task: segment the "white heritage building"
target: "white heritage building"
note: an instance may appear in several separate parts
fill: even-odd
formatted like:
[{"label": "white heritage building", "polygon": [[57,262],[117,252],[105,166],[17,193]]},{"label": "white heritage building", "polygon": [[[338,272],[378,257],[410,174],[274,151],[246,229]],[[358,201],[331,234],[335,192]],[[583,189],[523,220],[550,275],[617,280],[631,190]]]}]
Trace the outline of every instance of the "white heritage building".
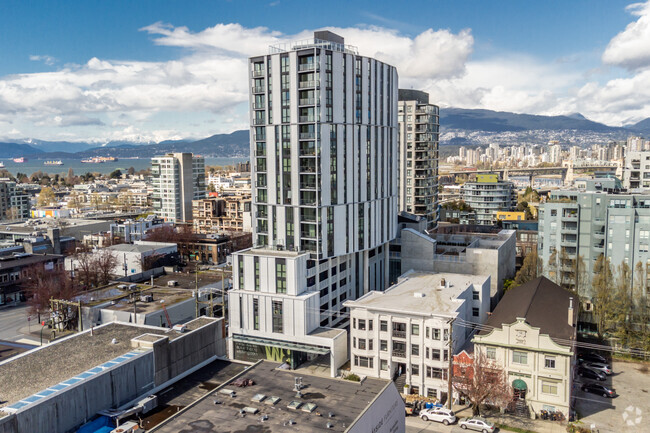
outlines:
[{"label": "white heritage building", "polygon": [[351,372],[361,375],[396,380],[398,389],[406,385],[408,393],[423,395],[443,401],[447,400],[448,388],[449,350],[454,355],[466,344],[473,331],[470,323],[485,323],[490,305],[490,277],[443,273],[410,272],[403,275],[399,282],[384,292],[371,292],[357,300],[345,302],[345,306],[350,308],[351,321]]}]

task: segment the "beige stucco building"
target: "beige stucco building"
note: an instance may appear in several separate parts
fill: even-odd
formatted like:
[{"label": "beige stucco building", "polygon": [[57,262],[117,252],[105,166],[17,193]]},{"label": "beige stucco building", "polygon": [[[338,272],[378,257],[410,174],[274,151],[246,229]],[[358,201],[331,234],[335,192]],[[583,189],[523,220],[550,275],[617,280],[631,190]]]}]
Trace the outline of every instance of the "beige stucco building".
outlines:
[{"label": "beige stucco building", "polygon": [[475,352],[481,351],[489,359],[495,361],[504,368],[515,391],[515,405],[531,416],[538,415],[542,409],[551,412],[561,412],[568,417],[571,404],[575,356],[576,326],[577,313],[573,311],[573,300],[570,293],[544,277],[540,277],[506,293],[502,301],[498,305],[482,331],[473,338]]}]

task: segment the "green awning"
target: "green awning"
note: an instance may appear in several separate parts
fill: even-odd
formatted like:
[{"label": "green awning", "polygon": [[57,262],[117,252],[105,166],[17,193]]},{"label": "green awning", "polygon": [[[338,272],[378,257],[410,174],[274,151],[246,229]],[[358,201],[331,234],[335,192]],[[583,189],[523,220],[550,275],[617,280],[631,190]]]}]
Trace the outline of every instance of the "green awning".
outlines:
[{"label": "green awning", "polygon": [[527,385],[526,382],[520,379],[517,379],[513,381],[512,385],[515,390],[524,391],[528,390],[527,389]]}]

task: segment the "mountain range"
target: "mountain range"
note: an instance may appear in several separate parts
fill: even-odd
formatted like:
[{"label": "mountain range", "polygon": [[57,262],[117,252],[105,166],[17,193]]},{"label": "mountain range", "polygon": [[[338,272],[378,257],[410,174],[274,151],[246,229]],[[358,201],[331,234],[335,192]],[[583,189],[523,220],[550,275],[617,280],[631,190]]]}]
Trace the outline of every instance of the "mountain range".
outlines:
[{"label": "mountain range", "polygon": [[[478,109],[445,108],[440,110],[441,145],[458,143],[453,139],[444,138],[445,133],[450,133],[455,136],[475,136],[483,134],[492,137],[501,133],[526,133],[530,131],[544,131],[550,134],[562,132],[577,135],[592,134],[613,139],[624,139],[629,135],[650,136],[650,118],[622,127],[613,127],[590,120],[578,113],[560,116],[548,116],[524,114]],[[218,134],[199,140],[163,141],[159,143],[146,144],[123,142],[112,142],[99,146],[93,143],[73,142],[55,142],[31,139],[14,142],[0,142],[0,158],[10,158],[24,156],[40,159],[65,158],[86,158],[96,156],[135,157],[149,157],[170,152],[191,152],[207,156],[230,157],[247,157],[249,153],[249,130],[239,130],[228,134]],[[461,140],[468,141],[466,137]]]}]

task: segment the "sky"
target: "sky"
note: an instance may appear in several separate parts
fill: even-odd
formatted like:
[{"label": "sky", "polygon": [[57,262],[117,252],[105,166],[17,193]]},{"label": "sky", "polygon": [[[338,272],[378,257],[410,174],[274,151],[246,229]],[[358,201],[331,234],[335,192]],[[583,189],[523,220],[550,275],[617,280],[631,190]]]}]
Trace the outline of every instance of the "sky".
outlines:
[{"label": "sky", "polygon": [[294,1],[91,0],[56,2],[45,0],[1,0],[0,5],[0,140],[90,141],[100,143],[119,140],[145,142],[203,137],[248,128],[247,57],[267,53],[270,44],[311,37],[314,30],[329,29],[345,37],[347,43],[358,47],[360,53],[397,66],[401,87],[428,91],[432,102],[444,107],[478,108],[546,115],[580,113],[590,119],[617,127],[650,117],[650,0],[640,3],[612,0],[499,0],[435,0],[384,2],[362,0]]}]

